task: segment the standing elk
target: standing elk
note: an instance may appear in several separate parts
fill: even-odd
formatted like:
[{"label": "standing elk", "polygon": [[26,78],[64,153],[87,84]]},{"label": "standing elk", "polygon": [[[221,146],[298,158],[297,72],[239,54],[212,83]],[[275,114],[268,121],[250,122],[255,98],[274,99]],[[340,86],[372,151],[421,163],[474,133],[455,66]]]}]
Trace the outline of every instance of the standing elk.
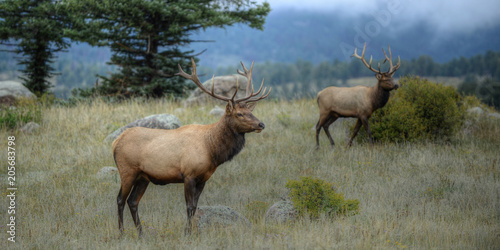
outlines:
[{"label": "standing elk", "polygon": [[121,187],[117,198],[118,212],[118,222],[120,233],[123,234],[123,212],[126,200],[130,209],[134,223],[140,235],[143,233],[138,213],[138,205],[150,182],[159,185],[165,185],[171,183],[184,183],[184,192],[187,209],[187,218],[186,233],[190,233],[192,226],[191,218],[195,214],[198,200],[206,182],[211,176],[219,165],[230,160],[241,151],[245,143],[245,133],[255,132],[259,133],[265,128],[264,124],[251,113],[258,101],[267,97],[271,90],[266,95],[266,87],[262,93],[263,80],[259,90],[255,93],[251,81],[253,66],[248,71],[243,64],[244,72],[236,71],[241,75],[246,76],[248,80],[245,97],[234,100],[239,87],[231,98],[215,94],[212,83],[211,92],[203,86],[197,75],[195,62],[192,58],[192,75],[185,73],[179,65],[179,73],[175,74],[193,81],[202,91],[215,98],[227,102],[225,113],[218,122],[208,125],[188,125],[172,130],[153,129],[141,127],[136,127],[128,129],[113,142],[113,156],[118,169],[121,180]]},{"label": "standing elk", "polygon": [[393,66],[391,51],[389,45],[389,58],[383,48],[385,57],[384,64],[387,60],[390,64],[390,69],[386,72],[381,72],[379,62],[377,71],[371,67],[372,57],[368,64],[364,57],[366,46],[365,42],[361,57],[357,53],[357,47],[351,57],[355,57],[361,60],[367,68],[373,71],[378,81],[376,86],[370,87],[363,86],[347,87],[328,87],[319,92],[317,96],[317,101],[320,115],[319,120],[316,126],[316,140],[317,148],[319,148],[319,133],[323,127],[332,147],[334,147],[334,142],[328,130],[329,126],[340,117],[354,117],[358,118],[352,135],[347,146],[350,147],[362,124],[365,127],[371,144],[373,143],[369,126],[368,120],[374,111],[385,106],[389,99],[390,91],[399,87],[392,78],[395,72],[400,66],[400,57],[397,65]]}]

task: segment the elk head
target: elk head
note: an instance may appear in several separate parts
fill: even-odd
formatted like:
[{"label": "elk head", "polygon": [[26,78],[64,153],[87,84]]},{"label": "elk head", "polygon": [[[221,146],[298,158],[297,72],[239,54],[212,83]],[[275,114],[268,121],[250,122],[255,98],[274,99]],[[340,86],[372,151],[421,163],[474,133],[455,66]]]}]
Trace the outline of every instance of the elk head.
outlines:
[{"label": "elk head", "polygon": [[382,72],[380,68],[380,63],[378,63],[378,70],[373,69],[371,65],[372,57],[370,59],[369,63],[367,63],[364,57],[366,46],[365,42],[363,49],[361,57],[357,53],[357,47],[354,52],[354,54],[350,57],[355,57],[361,60],[366,67],[372,71],[376,73],[375,75],[378,80],[378,85],[385,90],[389,91],[398,88],[399,86],[392,78],[396,70],[399,69],[401,61],[399,55],[398,58],[399,60],[397,65],[393,66],[391,50],[389,44],[389,55],[388,57],[384,49],[382,48],[385,58],[384,63],[388,61],[390,65],[390,69],[386,72]]},{"label": "elk head", "polygon": [[193,58],[191,58],[192,66],[192,71],[191,76],[183,71],[180,65],[178,65],[179,69],[179,73],[176,74],[193,81],[202,91],[215,98],[227,102],[225,113],[223,117],[231,128],[237,133],[244,133],[255,132],[260,133],[265,127],[264,123],[260,122],[252,113],[258,101],[267,97],[271,93],[271,87],[266,95],[267,87],[262,90],[264,81],[264,79],[258,91],[254,93],[254,90],[251,77],[252,77],[253,61],[250,70],[247,69],[241,61],[241,64],[244,71],[236,70],[240,75],[245,76],[248,80],[245,97],[237,99],[235,97],[239,89],[239,83],[237,82],[236,90],[231,98],[214,93],[214,76],[212,79],[212,86],[210,91],[202,84],[197,75],[196,70],[196,65]]}]

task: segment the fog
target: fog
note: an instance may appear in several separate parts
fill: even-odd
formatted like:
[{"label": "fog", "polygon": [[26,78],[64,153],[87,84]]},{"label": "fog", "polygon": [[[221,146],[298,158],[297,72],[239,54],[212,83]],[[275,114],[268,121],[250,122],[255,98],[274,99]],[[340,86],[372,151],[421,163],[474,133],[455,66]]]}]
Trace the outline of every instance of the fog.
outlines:
[{"label": "fog", "polygon": [[[385,11],[391,14],[391,25],[398,27],[406,27],[411,25],[416,22],[425,22],[435,27],[436,31],[461,32],[468,32],[475,29],[489,27],[500,23],[500,15],[497,14],[500,9],[500,1],[496,0],[478,0],[474,1],[456,0],[366,0],[310,0],[306,1],[300,0],[266,0],[270,3],[273,10],[292,8],[299,10],[309,10],[329,12],[335,15],[344,15],[348,16],[365,15],[371,15]],[[260,0],[257,2],[264,2]]]}]

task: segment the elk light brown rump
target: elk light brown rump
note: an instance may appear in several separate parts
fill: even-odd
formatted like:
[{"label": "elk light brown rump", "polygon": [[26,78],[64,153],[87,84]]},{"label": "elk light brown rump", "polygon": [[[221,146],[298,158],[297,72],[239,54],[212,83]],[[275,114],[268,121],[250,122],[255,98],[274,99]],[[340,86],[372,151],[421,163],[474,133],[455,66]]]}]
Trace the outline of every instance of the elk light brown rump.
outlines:
[{"label": "elk light brown rump", "polygon": [[245,72],[237,71],[248,79],[245,97],[234,100],[235,95],[231,98],[219,96],[208,90],[201,84],[196,73],[196,65],[192,59],[192,75],[187,74],[179,67],[179,75],[193,81],[198,87],[211,96],[228,102],[225,113],[218,122],[208,125],[188,125],[172,130],[153,129],[140,127],[129,128],[113,142],[113,154],[121,179],[121,187],[117,197],[119,230],[123,233],[123,212],[126,200],[129,207],[136,227],[141,235],[142,229],[138,213],[138,205],[150,182],[154,184],[165,185],[171,183],[184,183],[184,189],[187,211],[187,219],[186,232],[191,232],[191,218],[196,211],[197,203],[206,182],[212,175],[219,165],[231,159],[240,152],[244,145],[246,133],[262,131],[265,127],[251,112],[258,101],[267,97],[271,90],[266,93],[266,89],[262,90],[263,83],[258,91],[254,93],[251,83],[251,76],[253,65],[248,71],[242,63]]},{"label": "elk light brown rump", "polygon": [[317,96],[317,100],[319,111],[319,119],[316,128],[316,145],[319,149],[319,134],[322,128],[324,130],[333,148],[334,142],[329,132],[329,126],[340,117],[353,117],[358,118],[353,133],[348,143],[349,147],[357,134],[362,124],[367,131],[371,143],[372,142],[371,133],[369,127],[368,120],[376,109],[382,108],[389,101],[390,91],[399,87],[392,79],[394,73],[400,66],[400,60],[397,65],[393,66],[390,47],[389,48],[389,58],[383,49],[385,60],[389,62],[390,66],[388,72],[380,72],[380,63],[376,71],[371,65],[372,58],[368,64],[364,58],[366,43],[361,56],[357,55],[357,48],[352,56],[361,60],[367,68],[376,73],[377,82],[376,86],[370,87],[363,86],[347,87],[328,87],[319,92]]}]

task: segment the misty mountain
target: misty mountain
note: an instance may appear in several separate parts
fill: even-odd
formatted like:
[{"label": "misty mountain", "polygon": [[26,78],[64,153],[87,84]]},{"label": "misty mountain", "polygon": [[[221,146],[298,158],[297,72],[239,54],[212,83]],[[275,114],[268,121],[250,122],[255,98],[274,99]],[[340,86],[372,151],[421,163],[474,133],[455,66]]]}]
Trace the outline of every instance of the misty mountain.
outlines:
[{"label": "misty mountain", "polygon": [[381,48],[386,48],[390,44],[394,55],[398,55],[407,60],[424,55],[431,56],[436,62],[445,62],[461,56],[468,57],[491,50],[496,51],[500,50],[500,25],[484,27],[472,30],[452,31],[435,28],[433,23],[420,20],[413,23],[400,23],[398,18],[382,15],[373,15],[347,16],[335,11],[331,13],[307,11],[287,10],[274,10],[269,14],[263,31],[251,29],[242,25],[238,25],[223,29],[210,28],[191,37],[195,40],[212,40],[216,42],[204,43],[194,43],[189,47],[196,52],[207,50],[200,57],[200,64],[212,67],[234,65],[241,60],[261,62],[265,61],[282,62],[294,62],[299,59],[316,64],[325,61],[347,61],[353,52],[355,47],[362,48],[364,42],[367,42],[367,55],[373,55],[375,59],[384,57]]}]

